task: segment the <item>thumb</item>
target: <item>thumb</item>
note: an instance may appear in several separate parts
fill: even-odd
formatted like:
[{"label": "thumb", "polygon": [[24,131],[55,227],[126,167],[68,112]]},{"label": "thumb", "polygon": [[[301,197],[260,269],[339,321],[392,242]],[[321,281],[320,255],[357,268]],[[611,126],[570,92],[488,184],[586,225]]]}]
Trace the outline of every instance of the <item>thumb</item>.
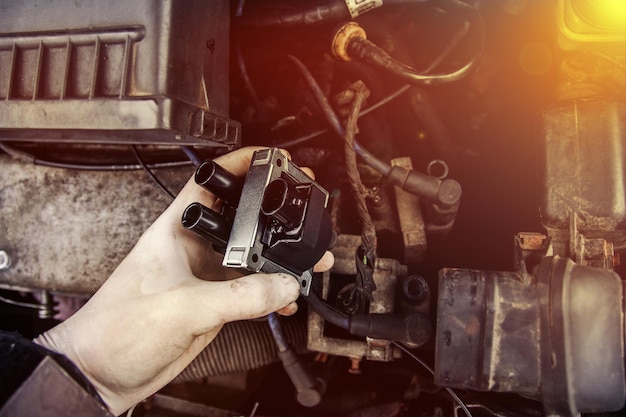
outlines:
[{"label": "thumb", "polygon": [[214,320],[220,323],[261,317],[284,307],[296,300],[299,294],[299,285],[297,280],[291,275],[280,273],[272,274],[254,274],[228,281],[211,282],[203,281],[203,290],[193,292],[194,296],[200,298],[194,305],[199,307],[195,312],[196,317],[205,322]]}]

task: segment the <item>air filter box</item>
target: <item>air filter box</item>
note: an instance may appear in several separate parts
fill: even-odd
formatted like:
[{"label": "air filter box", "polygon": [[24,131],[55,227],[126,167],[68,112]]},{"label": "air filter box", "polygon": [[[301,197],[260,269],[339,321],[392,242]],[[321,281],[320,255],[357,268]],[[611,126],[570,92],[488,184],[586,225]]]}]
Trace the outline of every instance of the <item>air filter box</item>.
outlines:
[{"label": "air filter box", "polygon": [[188,0],[184,1],[122,0],[9,0],[0,2],[0,140],[70,143],[141,144],[177,144],[233,148],[238,146],[240,125],[228,119],[229,4],[227,0]]}]

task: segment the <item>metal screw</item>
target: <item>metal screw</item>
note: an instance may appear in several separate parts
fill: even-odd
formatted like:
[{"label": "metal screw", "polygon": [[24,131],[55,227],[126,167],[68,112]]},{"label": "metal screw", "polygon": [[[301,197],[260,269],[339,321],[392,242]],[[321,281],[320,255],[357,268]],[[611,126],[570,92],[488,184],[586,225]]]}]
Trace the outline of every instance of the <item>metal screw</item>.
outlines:
[{"label": "metal screw", "polygon": [[11,260],[7,252],[3,250],[0,250],[0,270],[6,270],[10,268],[11,264]]}]

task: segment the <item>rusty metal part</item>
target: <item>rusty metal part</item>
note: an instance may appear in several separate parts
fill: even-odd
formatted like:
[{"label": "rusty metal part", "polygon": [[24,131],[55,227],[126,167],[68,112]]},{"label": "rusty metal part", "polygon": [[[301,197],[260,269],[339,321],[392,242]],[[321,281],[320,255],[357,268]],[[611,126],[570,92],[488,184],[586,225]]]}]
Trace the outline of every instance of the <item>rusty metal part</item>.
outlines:
[{"label": "rusty metal part", "polygon": [[548,229],[548,233],[552,239],[554,249],[554,253],[564,257],[570,257],[580,264],[611,270],[619,264],[619,259],[615,252],[614,243],[602,237],[588,237],[580,231],[582,229],[580,217],[576,212],[571,212],[569,219],[569,229]]},{"label": "rusty metal part", "polygon": [[[427,246],[426,235],[424,221],[420,207],[420,201],[419,197],[407,192],[396,186],[394,189],[400,229],[404,246],[403,262],[407,264],[418,262],[422,260]],[[411,159],[407,157],[392,159],[391,166],[399,166],[411,170],[413,169]]]},{"label": "rusty metal part", "polygon": [[577,264],[568,258],[545,256],[531,276],[519,271],[513,272],[445,269],[440,272],[435,361],[435,384],[475,390],[520,393],[542,399],[546,414],[567,416],[581,413],[621,409],[626,397],[626,387],[624,383],[623,345],[624,335],[621,278],[613,271]]},{"label": "rusty metal part", "polygon": [[540,233],[530,232],[522,232],[517,235],[519,242],[520,249],[530,251],[544,250],[548,239],[546,235]]},{"label": "rusty metal part", "polygon": [[528,273],[534,270],[544,256],[552,255],[553,249],[551,243],[551,238],[541,233],[529,232],[519,232],[514,239],[514,270],[519,272],[526,281],[528,280]]},{"label": "rusty metal part", "polygon": [[[308,337],[307,346],[309,350],[358,359],[363,358],[370,360],[387,361],[394,359],[395,354],[390,341],[367,338],[363,341],[342,339],[335,337],[329,337],[324,334],[324,322],[323,318],[309,309],[308,326]],[[396,285],[398,278],[407,275],[406,267],[394,259],[382,258],[377,258],[373,277],[377,287],[369,306],[369,313],[385,314],[394,312]],[[361,243],[360,236],[343,234],[338,237],[337,245],[332,249],[336,262],[331,270],[323,274],[323,285],[322,298],[327,299],[331,278],[331,273],[346,275],[356,275],[356,268],[354,254],[357,248]]]},{"label": "rusty metal part", "polygon": [[[0,177],[0,247],[11,255],[11,267],[0,271],[0,287],[9,288],[39,289],[81,295],[90,295],[95,292],[131,249],[144,231],[169,204],[169,199],[160,192],[141,171],[112,172],[85,172],[41,167],[15,160],[6,155],[0,155],[2,170]],[[171,190],[178,190],[193,173],[188,169],[158,170],[157,174]]]},{"label": "rusty metal part", "polygon": [[615,258],[613,244],[603,239],[588,239],[580,233],[577,237],[575,244],[576,250],[576,262],[582,265],[586,265],[612,270],[615,265]]},{"label": "rusty metal part", "polygon": [[612,270],[614,263],[614,248],[612,243],[600,237],[587,239],[580,231],[580,219],[577,213],[573,212],[570,217],[569,242],[570,255],[578,263],[582,265],[587,265]]}]

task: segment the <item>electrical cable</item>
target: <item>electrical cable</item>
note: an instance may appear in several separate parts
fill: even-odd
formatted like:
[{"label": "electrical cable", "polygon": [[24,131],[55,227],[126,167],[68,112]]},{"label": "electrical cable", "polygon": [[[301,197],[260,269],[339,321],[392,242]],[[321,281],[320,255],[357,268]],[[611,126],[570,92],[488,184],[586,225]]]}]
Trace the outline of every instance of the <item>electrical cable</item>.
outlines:
[{"label": "electrical cable", "polygon": [[265,112],[263,104],[261,101],[257,92],[253,85],[249,75],[241,47],[240,43],[236,41],[235,49],[236,59],[240,74],[242,78],[243,83],[253,103],[259,119],[264,122],[267,118]]},{"label": "electrical cable", "polygon": [[354,96],[352,105],[345,130],[345,143],[344,148],[346,169],[348,180],[355,202],[357,213],[361,222],[361,246],[357,252],[361,252],[356,257],[357,273],[354,291],[369,301],[372,297],[372,292],[377,288],[373,278],[373,270],[377,249],[377,241],[376,230],[374,225],[365,200],[366,192],[358,170],[355,146],[355,137],[357,130],[358,115],[362,105],[369,95],[369,91],[363,82],[359,81],[353,85]]},{"label": "electrical cable", "polygon": [[137,147],[133,144],[132,149],[133,153],[138,162],[144,170],[149,176],[152,180],[161,190],[165,194],[172,200],[175,200],[175,195],[170,191],[167,188],[156,176],[148,167],[144,162],[138,152]]},{"label": "electrical cable", "polygon": [[193,165],[197,167],[201,165],[203,161],[202,160],[196,152],[191,147],[187,146],[181,146],[182,151],[184,152],[187,157],[193,164]]},{"label": "electrical cable", "polygon": [[[448,217],[454,218],[458,209],[458,204],[462,190],[460,185],[457,181],[447,178],[443,180],[420,173],[416,171],[398,166],[393,167],[379,159],[354,140],[354,150],[364,162],[378,172],[390,183],[412,194],[420,196],[433,203],[440,209],[450,210]],[[324,116],[336,134],[345,140],[345,130],[317,82],[308,69],[300,60],[290,54],[288,57],[300,72],[318,104]]]},{"label": "electrical cable", "polygon": [[355,140],[354,144],[354,148],[357,153],[365,163],[374,169],[385,177],[388,177],[391,172],[391,166],[379,159],[362,146],[359,142]]},{"label": "electrical cable", "polygon": [[296,400],[302,405],[309,407],[318,405],[325,390],[325,385],[318,379],[314,377],[302,361],[292,346],[287,342],[277,313],[270,313],[267,317],[272,334],[278,350],[277,354],[282,363],[284,368],[296,391]]},{"label": "electrical cable", "polygon": [[301,144],[308,142],[329,132],[330,129],[320,129],[305,135],[292,139],[285,141],[281,141],[278,146],[285,149],[294,147]]},{"label": "electrical cable", "polygon": [[235,14],[238,18],[242,16],[245,5],[245,0],[238,0]]},{"label": "electrical cable", "polygon": [[27,308],[32,309],[39,310],[46,307],[39,304],[31,303],[12,300],[11,299],[0,296],[0,302],[10,305]]},{"label": "electrical cable", "polygon": [[[125,171],[135,171],[144,169],[141,165],[135,164],[112,165],[108,164],[98,165],[68,163],[51,161],[35,158],[32,162],[36,165],[54,168],[79,170],[88,171],[106,171],[110,172]],[[174,162],[169,162],[146,164],[149,169],[161,169],[187,167],[194,165],[189,161],[176,161]]]},{"label": "electrical cable", "polygon": [[[450,179],[441,180],[435,177],[428,176],[409,169],[397,166],[392,167],[372,154],[355,140],[354,149],[361,159],[368,165],[378,172],[391,183],[412,194],[420,196],[447,209],[453,207],[451,214],[455,216],[461,194],[461,188],[457,181]],[[329,125],[336,134],[345,140],[345,130],[317,82],[308,69],[300,60],[290,54],[289,57],[301,74],[312,93]]]},{"label": "electrical cable", "polygon": [[[459,30],[443,50],[423,72],[428,73],[438,66],[453,50],[464,36],[468,33],[469,25],[465,24],[461,30]],[[402,95],[413,87],[411,84],[406,84],[388,95],[369,107],[363,110],[359,114],[359,118],[368,115],[376,110]],[[329,129],[321,129],[300,137],[279,143],[281,147],[287,148],[296,146],[328,133]]]},{"label": "electrical cable", "polygon": [[[434,370],[420,358],[412,352],[404,345],[393,340],[391,343],[417,362],[424,368],[434,376]],[[472,417],[471,413],[464,402],[460,398],[452,389],[448,387],[444,387],[444,388],[460,406],[468,417]]]},{"label": "electrical cable", "polygon": [[[454,35],[448,43],[440,54],[433,60],[429,66],[424,69],[424,73],[428,74],[436,68],[452,51],[458,44],[467,34],[471,25],[467,22],[465,22],[461,29]],[[475,55],[475,59],[479,59],[483,52],[484,51],[480,51]]]},{"label": "electrical cable", "polygon": [[[308,69],[299,59],[292,55],[288,55],[288,57],[298,70],[312,93],[321,110],[326,120],[336,134],[343,139],[345,138],[345,130],[340,120],[322,91],[318,83]],[[363,147],[355,139],[354,148],[358,155],[369,165],[384,176],[387,176],[391,171],[391,167],[387,164],[377,158]]]},{"label": "electrical cable", "polygon": [[346,42],[345,51],[346,56],[358,59],[373,66],[389,72],[414,85],[434,85],[452,82],[456,81],[466,76],[471,70],[477,66],[483,54],[485,42],[485,32],[484,23],[481,14],[474,8],[458,0],[448,0],[455,8],[462,9],[469,12],[469,17],[470,23],[476,30],[476,35],[478,46],[476,49],[478,53],[473,54],[468,63],[456,71],[445,73],[438,73],[434,74],[427,72],[420,72],[408,65],[399,61],[391,56],[384,50],[372,42],[366,39],[364,35],[355,36]]},{"label": "electrical cable", "polygon": [[[371,113],[395,99],[413,87],[410,85],[406,85],[391,93],[377,102],[373,105],[363,110],[359,114],[359,118]],[[280,143],[279,147],[287,148],[296,146],[328,133],[329,129],[320,129],[303,136]]]},{"label": "electrical cable", "polygon": [[[36,165],[43,166],[51,168],[72,169],[79,171],[106,171],[110,172],[125,171],[138,171],[145,169],[140,165],[135,164],[113,165],[97,165],[81,164],[49,161],[36,158],[32,161]],[[151,164],[145,164],[150,169],[184,168],[194,165],[189,161],[177,161],[175,162],[162,162]]]},{"label": "electrical cable", "polygon": [[248,417],[255,417],[257,410],[260,404],[257,400],[254,405],[252,410]]},{"label": "electrical cable", "polygon": [[409,90],[412,86],[407,84],[393,92],[377,102],[373,105],[363,110],[359,114],[359,118],[364,116],[374,111],[390,102],[404,93]]},{"label": "electrical cable", "polygon": [[280,4],[273,4],[274,7],[264,8],[261,11],[254,14],[243,16],[238,14],[234,24],[239,27],[266,28],[278,27],[286,29],[301,26],[306,26],[314,24],[330,23],[345,20],[349,20],[352,16],[345,0],[304,1],[296,2],[291,0],[287,0]]},{"label": "electrical cable", "polygon": [[288,59],[293,63],[306,83],[316,102],[320,108],[324,117],[336,135],[342,138],[345,138],[345,130],[340,119],[333,109],[321,88],[311,73],[301,60],[292,55],[287,55]]},{"label": "electrical cable", "polygon": [[[138,164],[88,164],[80,163],[62,162],[39,159],[34,155],[17,149],[0,141],[0,149],[14,157],[36,165],[54,168],[90,171],[105,171],[109,172],[124,171],[143,170],[142,166]],[[163,169],[188,167],[193,165],[191,161],[186,160],[184,161],[177,161],[147,164],[145,165],[150,169]]]},{"label": "electrical cable", "polygon": [[270,328],[278,349],[281,352],[287,351],[289,349],[289,345],[287,341],[278,316],[277,313],[270,313],[267,317]]},{"label": "electrical cable", "polygon": [[389,5],[400,5],[424,3],[431,0],[386,0],[378,2],[370,2],[368,7],[356,6],[359,2],[344,0],[301,1],[297,2],[289,0],[275,5],[271,8],[250,16],[242,16],[243,6],[244,1],[239,1],[236,10],[237,20],[233,23],[241,27],[267,28],[272,27],[290,28],[298,26],[305,26],[315,24],[325,24],[349,20],[379,7]]}]

